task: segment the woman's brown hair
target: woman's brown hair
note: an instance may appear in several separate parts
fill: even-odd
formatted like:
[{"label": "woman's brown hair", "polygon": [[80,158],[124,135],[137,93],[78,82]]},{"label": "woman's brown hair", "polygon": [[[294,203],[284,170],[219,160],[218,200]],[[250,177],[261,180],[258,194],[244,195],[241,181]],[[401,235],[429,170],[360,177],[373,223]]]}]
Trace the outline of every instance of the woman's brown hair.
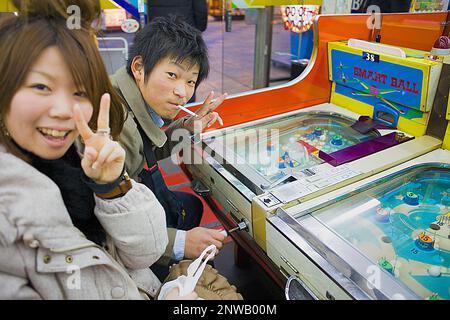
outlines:
[{"label": "woman's brown hair", "polygon": [[80,9],[82,26],[85,28],[89,29],[91,25],[96,19],[100,19],[101,8],[99,0],[11,0],[18,10],[19,15],[29,17],[51,18],[56,17],[61,17],[65,19],[68,19],[71,13],[67,12],[70,7],[75,5]]},{"label": "woman's brown hair", "polygon": [[[38,17],[27,17],[19,15],[3,19],[0,23],[0,89],[2,93],[0,97],[0,125],[2,125],[7,114],[14,96],[24,83],[29,70],[44,50],[50,47],[57,47],[65,59],[77,87],[84,90],[92,104],[94,112],[89,124],[92,129],[96,129],[98,115],[101,96],[105,93],[111,93],[110,123],[112,138],[117,139],[122,129],[125,117],[125,112],[122,100],[113,87],[110,81],[102,59],[91,33],[83,29],[77,30],[69,30],[66,26],[66,20],[61,17],[44,18]],[[11,140],[5,129],[0,127],[0,143],[6,146],[9,151],[21,157],[19,150]]]}]

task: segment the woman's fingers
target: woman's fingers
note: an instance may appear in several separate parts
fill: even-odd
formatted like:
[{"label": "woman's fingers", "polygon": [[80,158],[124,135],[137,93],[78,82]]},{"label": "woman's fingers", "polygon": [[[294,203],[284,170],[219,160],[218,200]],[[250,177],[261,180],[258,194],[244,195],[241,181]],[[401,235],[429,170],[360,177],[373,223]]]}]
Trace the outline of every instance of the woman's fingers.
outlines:
[{"label": "woman's fingers", "polygon": [[123,148],[115,148],[110,154],[106,160],[106,163],[111,163],[115,161],[124,159],[125,157],[125,152]]},{"label": "woman's fingers", "polygon": [[110,142],[105,143],[98,153],[98,156],[93,165],[92,168],[96,170],[101,168],[105,162],[105,161],[110,155],[114,150],[116,146],[115,147],[115,143],[112,141],[108,141]]},{"label": "woman's fingers", "polygon": [[117,142],[110,140],[109,142],[104,145],[98,154],[98,155],[94,163],[93,169],[98,169],[105,165],[112,164],[114,161],[119,160],[123,160],[125,157],[125,152],[123,148]]},{"label": "woman's fingers", "polygon": [[90,147],[86,147],[84,151],[84,155],[82,160],[83,164],[84,167],[88,168],[92,168],[93,164],[96,160],[98,155],[98,153],[94,148]]},{"label": "woman's fingers", "polygon": [[110,102],[111,98],[109,93],[104,93],[101,98],[100,105],[99,113],[97,123],[97,129],[109,129],[109,120],[110,106]]},{"label": "woman's fingers", "polygon": [[86,141],[94,135],[94,134],[88,125],[78,104],[76,104],[73,109],[74,118],[76,127],[83,140]]},{"label": "woman's fingers", "polygon": [[84,156],[82,162],[82,166],[85,173],[88,177],[99,183],[106,183],[114,181],[118,178],[123,170],[125,157],[125,152],[118,142],[111,140],[109,123],[110,121],[110,101],[111,99],[109,94],[104,94],[101,99],[100,104],[97,121],[97,132],[93,133],[89,127],[80,110],[79,106],[74,107],[74,116],[77,128],[84,141],[85,147]]}]

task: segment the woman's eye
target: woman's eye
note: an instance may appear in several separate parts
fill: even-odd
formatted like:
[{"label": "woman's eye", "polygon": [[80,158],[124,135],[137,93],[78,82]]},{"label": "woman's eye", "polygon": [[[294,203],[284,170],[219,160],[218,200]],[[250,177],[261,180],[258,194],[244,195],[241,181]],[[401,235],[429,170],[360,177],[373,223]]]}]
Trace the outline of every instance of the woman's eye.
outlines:
[{"label": "woman's eye", "polygon": [[83,98],[86,98],[87,97],[87,93],[82,91],[78,92],[76,92],[75,95],[76,96]]},{"label": "woman's eye", "polygon": [[190,80],[192,81],[188,81],[188,84],[191,86],[195,86],[196,85],[196,81]]},{"label": "woman's eye", "polygon": [[39,90],[46,91],[50,91],[50,88],[48,86],[41,84],[34,84],[36,85],[32,85],[31,87],[36,89]]},{"label": "woman's eye", "polygon": [[168,77],[175,78],[176,78],[176,74],[171,72],[168,72],[166,73],[170,76]]}]

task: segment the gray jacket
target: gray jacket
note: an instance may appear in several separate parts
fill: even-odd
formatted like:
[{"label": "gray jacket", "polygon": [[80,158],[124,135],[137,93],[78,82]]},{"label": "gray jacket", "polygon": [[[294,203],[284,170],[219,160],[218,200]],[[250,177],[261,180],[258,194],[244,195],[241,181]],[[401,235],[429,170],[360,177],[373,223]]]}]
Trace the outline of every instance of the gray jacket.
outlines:
[{"label": "gray jacket", "polygon": [[159,281],[149,268],[163,254],[168,242],[164,210],[150,190],[143,185],[133,181],[133,188],[123,197],[112,200],[105,200],[95,197],[96,204],[95,214],[108,235],[107,250],[88,240],[72,223],[57,186],[47,177],[25,162],[9,153],[0,144],[0,299],[140,299],[154,296],[160,285]]}]

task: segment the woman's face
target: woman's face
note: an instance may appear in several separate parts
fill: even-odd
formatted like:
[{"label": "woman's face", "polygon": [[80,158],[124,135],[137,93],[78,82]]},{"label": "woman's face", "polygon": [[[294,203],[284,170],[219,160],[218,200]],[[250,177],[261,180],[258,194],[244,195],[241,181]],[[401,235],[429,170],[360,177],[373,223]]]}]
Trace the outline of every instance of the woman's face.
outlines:
[{"label": "woman's face", "polygon": [[50,47],[43,51],[29,71],[24,83],[14,95],[8,112],[5,119],[5,125],[12,139],[22,148],[44,159],[50,160],[57,159],[63,156],[72,144],[78,135],[73,116],[73,108],[75,104],[79,105],[87,122],[91,117],[94,110],[84,91],[77,89],[70,72],[59,50],[55,47]]}]

